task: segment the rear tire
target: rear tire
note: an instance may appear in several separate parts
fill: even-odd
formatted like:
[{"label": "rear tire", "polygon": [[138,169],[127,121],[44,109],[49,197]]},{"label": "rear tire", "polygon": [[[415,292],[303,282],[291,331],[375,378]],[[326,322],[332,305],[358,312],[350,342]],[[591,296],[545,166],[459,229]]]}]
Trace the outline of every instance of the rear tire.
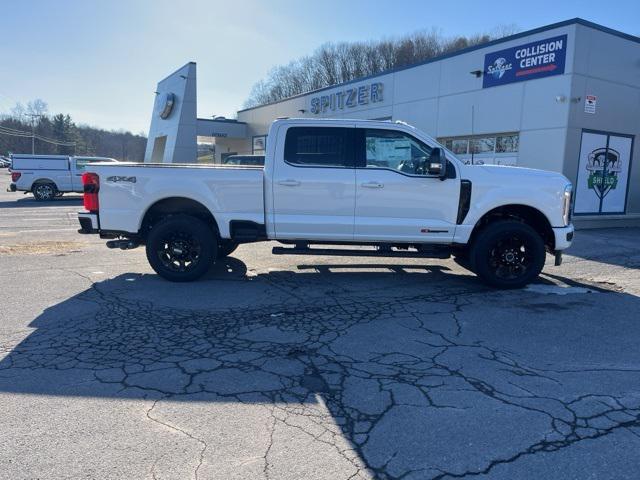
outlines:
[{"label": "rear tire", "polygon": [[197,218],[187,215],[174,215],[162,219],[152,227],[146,242],[146,255],[151,266],[157,274],[168,280],[176,282],[187,282],[195,280],[205,274],[216,259],[218,250],[218,243],[216,235],[209,225]]},{"label": "rear tire", "polygon": [[238,246],[238,243],[231,240],[221,240],[219,243],[217,253],[217,258],[220,259],[228,256],[236,250]]},{"label": "rear tire", "polygon": [[470,251],[470,264],[474,272],[486,283],[495,287],[504,289],[521,288],[537,278],[544,266],[546,254],[543,239],[533,228],[526,224],[517,221],[501,220],[487,225],[476,237]]},{"label": "rear tire", "polygon": [[37,201],[46,201],[51,200],[55,197],[57,193],[57,189],[54,183],[48,182],[41,182],[33,185],[32,189],[32,193],[34,197]]}]

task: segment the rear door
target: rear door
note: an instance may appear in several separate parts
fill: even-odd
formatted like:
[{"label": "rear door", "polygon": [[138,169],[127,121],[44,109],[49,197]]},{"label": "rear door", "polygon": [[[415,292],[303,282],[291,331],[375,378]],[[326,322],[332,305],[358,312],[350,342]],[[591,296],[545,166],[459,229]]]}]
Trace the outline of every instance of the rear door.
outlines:
[{"label": "rear door", "polygon": [[452,241],[455,231],[460,189],[460,180],[451,161],[448,165],[448,178],[429,177],[424,172],[433,147],[409,134],[396,130],[356,128],[358,160],[356,171],[356,199],[354,239],[361,241],[386,241],[447,243]]},{"label": "rear door", "polygon": [[286,129],[284,142],[278,142],[276,147],[272,189],[275,238],[282,239],[353,240],[355,197],[355,183],[353,126],[349,127],[299,126],[291,125]]}]

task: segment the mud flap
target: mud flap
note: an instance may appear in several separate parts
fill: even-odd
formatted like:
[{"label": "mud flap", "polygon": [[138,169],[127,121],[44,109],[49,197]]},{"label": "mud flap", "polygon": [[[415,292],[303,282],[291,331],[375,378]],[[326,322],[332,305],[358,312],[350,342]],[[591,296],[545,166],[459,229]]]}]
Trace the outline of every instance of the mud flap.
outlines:
[{"label": "mud flap", "polygon": [[555,266],[559,266],[561,265],[563,260],[562,251],[556,251],[555,254],[555,259],[554,264]]}]

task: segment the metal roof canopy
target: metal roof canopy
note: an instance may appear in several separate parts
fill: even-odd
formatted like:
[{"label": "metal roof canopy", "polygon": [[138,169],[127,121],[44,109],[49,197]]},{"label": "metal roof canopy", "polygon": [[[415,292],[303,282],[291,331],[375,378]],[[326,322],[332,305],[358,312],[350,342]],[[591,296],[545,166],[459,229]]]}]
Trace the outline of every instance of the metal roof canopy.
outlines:
[{"label": "metal roof canopy", "polygon": [[247,138],[247,131],[246,124],[247,123],[229,119],[205,119],[197,118],[196,132],[197,136],[203,136],[223,138]]}]

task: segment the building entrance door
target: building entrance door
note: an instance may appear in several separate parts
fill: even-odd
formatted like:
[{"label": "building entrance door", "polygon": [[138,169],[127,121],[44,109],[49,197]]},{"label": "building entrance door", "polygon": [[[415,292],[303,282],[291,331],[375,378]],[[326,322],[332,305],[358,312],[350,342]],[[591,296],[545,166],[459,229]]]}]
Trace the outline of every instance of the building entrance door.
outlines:
[{"label": "building entrance door", "polygon": [[633,136],[621,134],[587,130],[583,130],[582,134],[574,210],[574,214],[624,214],[626,210],[626,202],[628,187],[628,182],[633,144]]}]

